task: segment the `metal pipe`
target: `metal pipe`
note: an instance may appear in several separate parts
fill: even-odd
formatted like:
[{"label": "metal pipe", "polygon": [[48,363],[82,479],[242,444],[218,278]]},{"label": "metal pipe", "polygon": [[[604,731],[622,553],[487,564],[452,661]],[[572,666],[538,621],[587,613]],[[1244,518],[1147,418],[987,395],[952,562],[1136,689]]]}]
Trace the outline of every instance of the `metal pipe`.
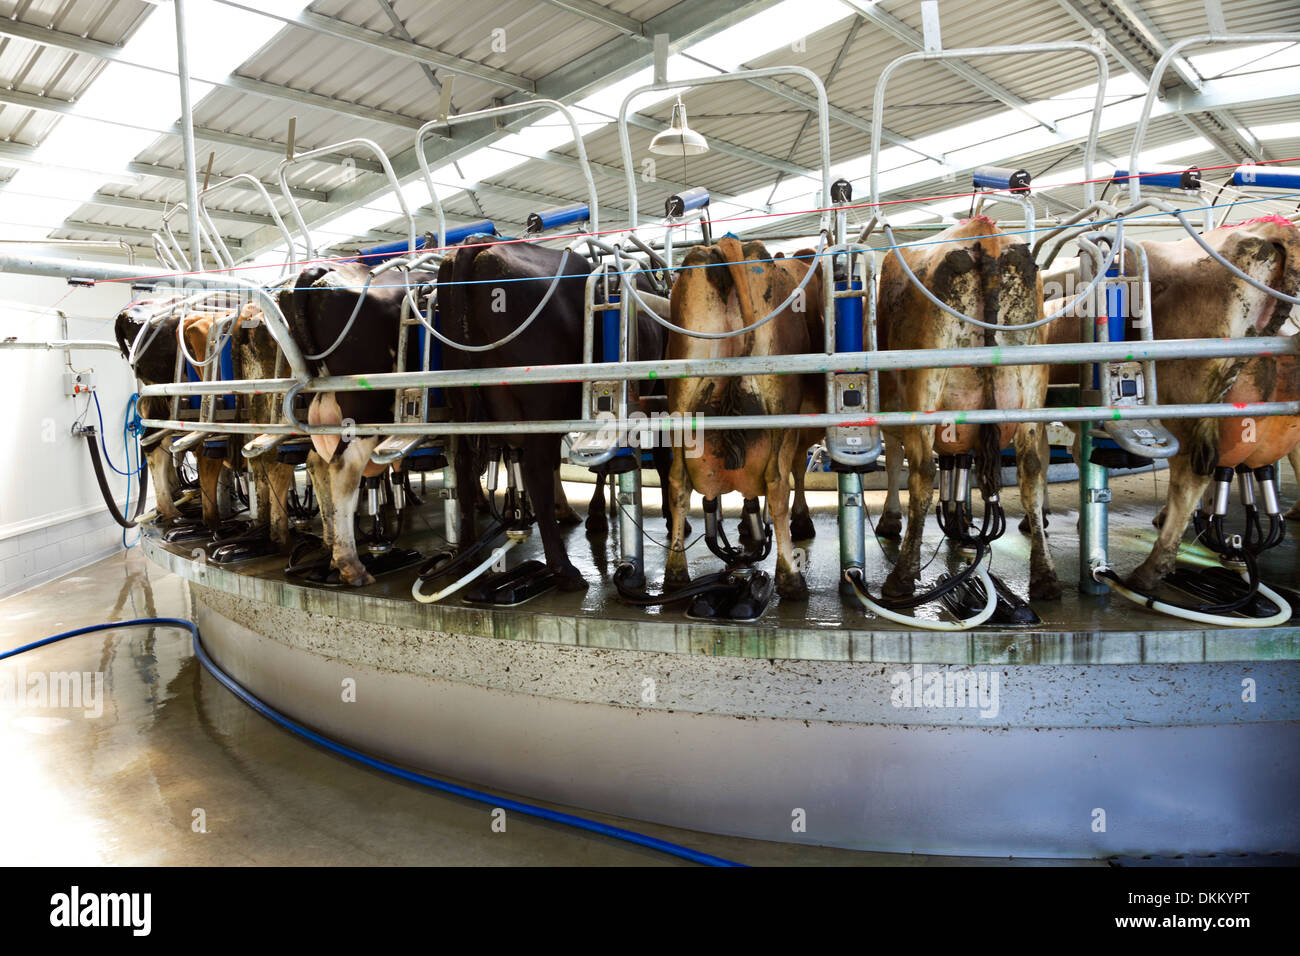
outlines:
[{"label": "metal pipe", "polygon": [[[1300,43],[1300,33],[1277,33],[1275,34],[1197,35],[1174,42],[1159,59],[1152,72],[1130,150],[1129,170],[1139,170],[1142,147],[1151,118],[1155,100],[1159,94],[1162,77],[1170,64],[1185,48],[1195,45],[1234,45],[1268,43]],[[1141,198],[1140,177],[1135,176],[1129,179],[1130,202],[1137,203]],[[1091,173],[1084,178],[1091,179]]]},{"label": "metal pipe", "polygon": [[638,225],[638,202],[636,184],[636,168],[632,158],[627,118],[630,104],[636,97],[649,92],[663,92],[675,89],[692,88],[736,81],[746,81],[778,76],[793,75],[806,79],[814,88],[817,102],[817,118],[821,160],[822,184],[822,217],[819,230],[830,230],[831,186],[830,165],[829,106],[824,84],[814,72],[800,66],[779,66],[760,69],[742,70],[718,75],[655,83],[639,87],[629,92],[622,102],[619,113],[618,126],[629,208],[629,227],[634,232]]},{"label": "metal pipe", "polygon": [[236,394],[285,391],[298,384],[302,391],[345,391],[421,387],[463,387],[487,383],[546,384],[607,380],[850,372],[868,368],[894,370],[1052,364],[1074,365],[1117,360],[1143,361],[1194,358],[1233,358],[1300,354],[1300,343],[1295,336],[1158,340],[1150,342],[1101,343],[1083,352],[1077,343],[921,350],[897,350],[702,359],[689,359],[397,373],[295,379],[289,378],[227,381],[219,384],[175,383],[143,386],[141,396],[202,394],[207,391]]},{"label": "metal pipe", "polygon": [[[141,266],[125,266],[102,263],[83,262],[45,257],[0,254],[0,273],[11,272],[21,274],[110,282],[117,281],[165,280],[179,285],[182,279],[162,270],[154,270]],[[183,277],[185,284],[228,290],[233,286],[249,294],[259,302],[268,328],[283,352],[293,375],[304,383],[311,377],[277,302],[264,288],[239,276],[197,273]],[[222,393],[218,383],[189,383],[215,389],[216,393]]]},{"label": "metal pipe", "polygon": [[[1226,418],[1300,414],[1300,401],[1283,402],[1186,404],[1162,406],[1112,406],[1056,408],[903,411],[878,413],[865,421],[881,427],[922,427],[954,423],[969,425],[1035,422],[1093,422],[1100,416],[1108,420],[1187,418]],[[199,423],[176,420],[144,419],[143,424],[149,427],[194,431],[252,434],[273,433],[371,436],[376,435],[505,435],[528,434],[562,435],[572,432],[602,432],[611,426],[607,419],[502,422],[380,423],[351,426],[337,425],[268,424],[235,422]],[[863,424],[864,419],[847,414],[798,414],[729,416],[648,417],[637,425],[643,430],[664,431],[687,426],[703,430],[810,429]]]},{"label": "metal pipe", "polygon": [[371,139],[357,137],[296,154],[281,161],[277,168],[277,175],[282,193],[289,204],[292,215],[305,243],[306,260],[311,260],[315,255],[309,229],[295,200],[287,180],[289,168],[317,157],[331,155],[349,147],[361,147],[374,154],[379,161],[407,224],[408,232],[408,248],[413,254],[417,249],[417,242],[415,220],[403,194],[401,184],[384,150]]},{"label": "metal pipe", "polygon": [[59,349],[97,349],[118,352],[120,347],[115,341],[93,340],[52,340],[43,342],[29,341],[0,341],[0,349],[54,350]]},{"label": "metal pipe", "polygon": [[568,122],[573,135],[579,167],[583,174],[588,193],[590,233],[599,234],[598,204],[595,185],[580,129],[574,116],[566,106],[554,99],[535,99],[520,103],[500,105],[431,121],[422,125],[416,133],[415,150],[431,200],[438,224],[438,248],[446,248],[446,227],[444,213],[432,178],[432,174],[423,147],[423,142],[430,131],[442,126],[450,126],[475,119],[545,108],[561,114]]},{"label": "metal pipe", "polygon": [[174,10],[177,50],[177,64],[181,106],[181,117],[180,121],[183,143],[186,194],[189,219],[192,268],[202,270],[202,244],[199,231],[201,226],[198,203],[197,166],[193,122],[185,15],[185,0],[174,0]]},{"label": "metal pipe", "polygon": [[1098,83],[1089,132],[1084,151],[1084,189],[1085,205],[1091,205],[1095,199],[1093,165],[1108,79],[1108,65],[1105,51],[1084,42],[1055,42],[912,52],[894,60],[885,67],[876,83],[872,116],[870,185],[872,206],[879,210],[879,157],[885,107],[885,94],[889,78],[896,69],[910,62],[958,59],[989,56],[1023,56],[1036,53],[1080,52],[1091,56],[1097,65]]}]

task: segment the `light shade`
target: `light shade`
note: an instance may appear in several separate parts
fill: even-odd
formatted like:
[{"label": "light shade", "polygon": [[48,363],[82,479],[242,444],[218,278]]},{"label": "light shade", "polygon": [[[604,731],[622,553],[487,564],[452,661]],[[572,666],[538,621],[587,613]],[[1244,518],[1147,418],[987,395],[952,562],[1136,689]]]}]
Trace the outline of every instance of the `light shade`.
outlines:
[{"label": "light shade", "polygon": [[649,147],[650,152],[660,155],[675,156],[704,154],[709,150],[705,137],[689,128],[685,106],[679,97],[673,108],[670,127],[654,136]]}]

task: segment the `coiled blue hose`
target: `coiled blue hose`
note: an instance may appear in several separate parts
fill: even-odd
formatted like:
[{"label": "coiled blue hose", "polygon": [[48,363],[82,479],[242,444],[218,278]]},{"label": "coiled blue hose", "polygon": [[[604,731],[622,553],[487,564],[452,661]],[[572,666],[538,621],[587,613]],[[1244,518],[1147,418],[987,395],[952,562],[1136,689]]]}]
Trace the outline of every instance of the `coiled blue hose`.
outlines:
[{"label": "coiled blue hose", "polygon": [[[118,474],[126,477],[126,494],[124,512],[129,516],[132,479],[137,478],[143,473],[146,464],[140,448],[140,439],[144,431],[141,416],[138,411],[139,393],[133,393],[128,400],[124,418],[122,438],[126,465],[126,470],[120,469],[113,462],[107,448],[102,411],[97,392],[92,390],[90,393],[94,401],[99,422],[99,436],[104,459],[111,469]],[[128,542],[125,527],[122,531],[123,547],[129,550],[140,540],[138,534],[136,541]],[[132,466],[132,451],[134,447],[136,465]]]},{"label": "coiled blue hose", "polygon": [[629,830],[570,814],[502,797],[411,771],[367,755],[300,725],[262,701],[227,674],[209,657],[201,641],[197,625],[188,619],[174,618],[141,618],[91,625],[54,635],[0,654],[1,661],[47,645],[85,634],[120,628],[162,626],[182,628],[191,632],[195,655],[203,666],[224,686],[261,715],[299,736],[358,763],[425,787],[517,813],[570,826],[709,866],[736,867],[742,864]]}]

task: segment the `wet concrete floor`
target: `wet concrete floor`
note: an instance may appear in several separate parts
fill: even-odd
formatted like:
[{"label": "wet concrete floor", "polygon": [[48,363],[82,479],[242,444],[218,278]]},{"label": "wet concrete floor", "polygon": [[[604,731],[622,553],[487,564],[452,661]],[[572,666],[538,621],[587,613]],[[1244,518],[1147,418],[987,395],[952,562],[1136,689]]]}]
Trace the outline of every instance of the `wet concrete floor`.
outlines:
[{"label": "wet concrete floor", "polygon": [[[430,791],[358,766],[301,740],[254,713],[206,673],[194,658],[187,633],[166,627],[113,630],[72,639],[0,664],[0,681],[20,676],[82,673],[86,690],[79,707],[54,707],[32,700],[0,704],[0,751],[5,780],[0,790],[0,818],[13,822],[0,842],[0,864],[74,865],[425,864],[460,865],[669,865],[682,861],[615,841],[513,814],[504,833],[493,832],[490,807]],[[132,550],[0,603],[0,649],[10,649],[48,635],[92,623],[141,617],[190,615],[186,585]],[[756,865],[941,865],[988,861],[867,853],[735,839],[588,814],[710,853]],[[1079,598],[1074,587],[1076,492],[1072,485],[1055,485],[1052,542],[1067,589],[1065,601],[1039,604],[1040,613],[1091,628],[1120,617],[1102,601]],[[1123,570],[1134,566],[1150,545],[1150,517],[1168,478],[1148,473],[1116,479],[1112,524],[1113,558]],[[809,583],[814,595],[806,605],[773,606],[775,620],[837,620],[846,614],[834,592],[835,541],[832,493],[813,493],[819,536],[811,554]],[[1009,532],[995,554],[995,567],[1015,589],[1024,592],[1028,544],[1013,529],[1021,511],[1008,488]],[[580,527],[569,533],[570,550],[579,566],[600,578],[609,574],[617,554],[617,539],[589,545]],[[589,614],[629,614],[595,586],[585,596],[557,595]],[[1290,540],[1269,559],[1268,573],[1279,581],[1297,580],[1297,551]],[[1124,628],[1179,626],[1125,604]],[[692,550],[692,572],[711,571],[717,562],[701,545]],[[572,485],[569,497],[582,512],[589,487]],[[888,544],[868,580],[883,581]],[[660,539],[663,526],[658,516],[647,519],[647,532]],[[646,489],[647,511],[657,515],[657,491]],[[663,566],[654,544],[646,544],[652,568]],[[868,493],[873,515],[878,515],[882,493]],[[1283,492],[1290,501],[1297,491],[1288,473]],[[102,693],[92,694],[96,674],[102,677]],[[422,533],[434,541],[439,529],[431,525]],[[931,528],[926,554],[939,539]]]}]

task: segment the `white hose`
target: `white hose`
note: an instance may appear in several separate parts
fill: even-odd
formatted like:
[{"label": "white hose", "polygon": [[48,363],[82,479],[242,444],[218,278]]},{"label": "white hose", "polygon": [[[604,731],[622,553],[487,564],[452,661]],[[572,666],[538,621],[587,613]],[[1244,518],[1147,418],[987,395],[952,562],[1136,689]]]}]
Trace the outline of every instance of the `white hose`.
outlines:
[{"label": "white hose", "polygon": [[521,539],[511,538],[498,547],[479,565],[470,572],[439,591],[431,595],[422,594],[421,587],[422,582],[419,577],[413,582],[411,592],[414,599],[421,603],[427,604],[436,602],[455,593],[471,583],[509,551]]},{"label": "white hose", "polygon": [[976,567],[976,574],[984,586],[986,593],[986,606],[973,617],[952,622],[927,620],[900,613],[884,607],[875,602],[859,584],[859,576],[853,573],[856,569],[849,569],[844,572],[844,580],[850,584],[859,600],[876,615],[891,621],[911,627],[937,631],[961,631],[983,624],[993,615],[997,607],[997,595],[993,583],[983,562]]},{"label": "white hose", "polygon": [[1110,577],[1101,577],[1102,573],[1110,569],[1100,565],[1093,568],[1094,579],[1110,587],[1120,594],[1137,604],[1168,615],[1200,623],[1233,627],[1273,627],[1287,623],[1294,614],[1289,602],[1261,582],[1257,586],[1258,593],[1277,606],[1280,610],[1271,617],[1263,618],[1237,617],[1204,613],[1183,608],[1144,596]]},{"label": "white hose", "polygon": [[[414,292],[408,284],[406,293],[408,301],[420,322],[428,332],[445,345],[466,352],[485,352],[504,346],[524,332],[540,314],[547,305],[565,274],[564,270],[571,252],[571,248],[565,248],[557,270],[540,302],[528,317],[510,333],[494,342],[486,345],[467,345],[452,340],[439,332],[425,316],[414,297]],[[428,311],[433,312],[432,302]],[[434,297],[438,288],[434,285]]]},{"label": "white hose", "polygon": [[[732,331],[717,333],[709,333],[682,328],[655,313],[653,309],[642,299],[634,280],[624,284],[635,302],[659,324],[674,332],[701,339],[726,339],[753,332],[786,310],[804,290],[818,266],[816,261],[821,255],[826,243],[826,233],[822,232],[813,260],[803,278],[787,298],[761,319],[749,325]],[[620,271],[625,261],[635,265],[637,261],[615,249]],[[634,275],[636,270],[625,274]]]}]

